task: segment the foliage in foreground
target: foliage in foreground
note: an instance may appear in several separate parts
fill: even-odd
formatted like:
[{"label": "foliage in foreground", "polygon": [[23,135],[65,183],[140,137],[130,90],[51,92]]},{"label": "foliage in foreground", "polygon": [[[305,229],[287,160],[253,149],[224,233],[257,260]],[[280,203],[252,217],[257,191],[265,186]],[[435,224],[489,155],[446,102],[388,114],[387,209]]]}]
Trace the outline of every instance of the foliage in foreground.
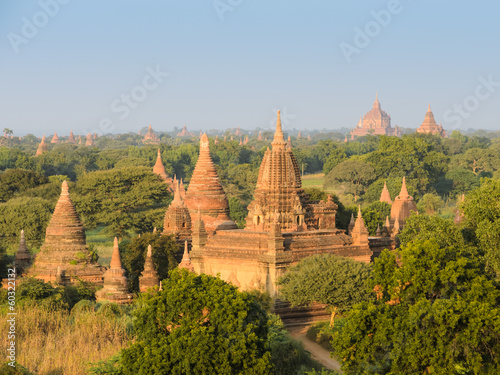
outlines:
[{"label": "foliage in foreground", "polygon": [[346,374],[497,374],[500,370],[500,311],[498,307],[500,293],[491,280],[485,277],[483,263],[467,249],[463,250],[460,244],[439,243],[436,239],[416,240],[403,246],[398,253],[385,251],[375,262],[372,283],[378,299],[374,302],[365,302],[354,307],[350,313],[341,332],[334,335],[334,344],[337,354],[343,361],[343,369]]},{"label": "foliage in foreground", "polygon": [[185,270],[174,270],[164,282],[162,293],[144,294],[135,314],[136,318],[137,341],[128,348],[122,351],[123,374],[174,374],[197,373],[238,374],[268,374],[271,370],[270,354],[266,347],[268,330],[267,315],[254,298],[218,278],[190,273]]}]

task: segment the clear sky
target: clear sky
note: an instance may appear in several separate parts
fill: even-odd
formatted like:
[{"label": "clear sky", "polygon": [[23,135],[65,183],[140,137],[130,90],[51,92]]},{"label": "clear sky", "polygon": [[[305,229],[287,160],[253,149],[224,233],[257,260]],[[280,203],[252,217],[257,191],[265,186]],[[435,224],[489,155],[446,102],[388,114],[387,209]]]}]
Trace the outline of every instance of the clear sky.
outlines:
[{"label": "clear sky", "polygon": [[15,135],[53,133],[66,136],[72,128],[76,135],[90,131],[135,132],[151,123],[155,130],[168,131],[186,124],[189,130],[225,128],[239,126],[245,129],[270,126],[276,109],[284,111],[284,129],[335,129],[355,126],[360,117],[370,110],[377,91],[382,108],[391,115],[393,125],[416,127],[422,122],[429,102],[437,120],[448,130],[470,128],[499,129],[500,75],[500,1],[427,0],[353,1],[315,0],[183,0],[173,1],[79,0],[51,0],[31,1],[5,0],[0,2],[0,126],[13,129]]}]

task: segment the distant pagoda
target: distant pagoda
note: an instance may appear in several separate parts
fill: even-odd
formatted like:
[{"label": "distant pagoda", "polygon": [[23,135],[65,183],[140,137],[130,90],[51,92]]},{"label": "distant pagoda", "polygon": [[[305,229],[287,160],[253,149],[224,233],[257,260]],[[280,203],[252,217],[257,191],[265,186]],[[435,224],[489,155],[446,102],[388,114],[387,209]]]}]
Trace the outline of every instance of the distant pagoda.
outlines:
[{"label": "distant pagoda", "polygon": [[41,142],[38,147],[36,152],[35,156],[38,156],[47,151],[48,151],[48,146],[45,142],[46,140],[45,133],[42,138]]},{"label": "distant pagoda", "polygon": [[438,125],[435,120],[434,116],[432,112],[429,104],[423,123],[420,126],[416,131],[418,133],[424,133],[438,135],[442,137],[447,137],[447,133],[446,132],[443,128],[441,124]]},{"label": "distant pagoda", "polygon": [[68,138],[68,141],[67,142],[72,144],[76,144],[76,141],[72,130],[71,129],[70,134]]},{"label": "distant pagoda", "polygon": [[57,132],[55,132],[53,137],[51,141],[51,143],[57,144],[61,142],[60,141],[57,135]]},{"label": "distant pagoda", "polygon": [[151,125],[149,125],[147,132],[144,137],[143,139],[143,143],[156,144],[160,143],[158,138],[154,133]]},{"label": "distant pagoda", "polygon": [[141,293],[145,292],[149,289],[159,286],[159,278],[157,273],[154,267],[152,256],[152,249],[151,245],[148,245],[148,248],[144,266],[144,268],[139,279],[139,288]]},{"label": "distant pagoda", "polygon": [[86,139],[85,146],[94,146],[94,141],[92,137],[91,133],[88,133]]},{"label": "distant pagoda", "polygon": [[377,95],[372,108],[364,117],[362,117],[355,128],[351,132],[351,139],[357,136],[364,136],[369,134],[378,135],[400,136],[402,133],[398,127],[394,128],[391,127],[391,117],[386,112],[381,109],[381,106]]}]

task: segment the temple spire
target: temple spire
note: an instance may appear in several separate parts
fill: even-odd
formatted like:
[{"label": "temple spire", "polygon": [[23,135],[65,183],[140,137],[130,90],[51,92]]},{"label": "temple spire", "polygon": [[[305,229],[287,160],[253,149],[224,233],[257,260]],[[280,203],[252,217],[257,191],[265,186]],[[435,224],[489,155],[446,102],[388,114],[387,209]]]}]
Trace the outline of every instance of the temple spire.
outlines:
[{"label": "temple spire", "polygon": [[284,148],[286,144],[285,139],[284,141],[284,136],[281,123],[280,115],[280,111],[278,109],[277,113],[276,132],[275,130],[274,138],[272,143],[273,149],[278,148]]},{"label": "temple spire", "polygon": [[380,199],[380,202],[385,202],[391,205],[393,202],[391,199],[389,190],[388,190],[386,181],[384,181],[384,187],[383,187]]},{"label": "temple spire", "polygon": [[402,197],[408,197],[409,195],[407,190],[406,185],[405,177],[403,177],[403,180],[401,190],[399,196]]},{"label": "temple spire", "polygon": [[116,236],[114,239],[114,245],[111,259],[110,268],[121,269],[122,267],[122,265],[119,252],[118,238]]}]

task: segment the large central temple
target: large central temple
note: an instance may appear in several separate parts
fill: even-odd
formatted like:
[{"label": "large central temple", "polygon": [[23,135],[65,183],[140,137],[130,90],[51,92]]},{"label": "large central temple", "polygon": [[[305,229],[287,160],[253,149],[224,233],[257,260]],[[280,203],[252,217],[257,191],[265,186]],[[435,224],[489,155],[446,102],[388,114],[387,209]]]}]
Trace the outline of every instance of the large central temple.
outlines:
[{"label": "large central temple", "polygon": [[372,109],[361,118],[360,119],[357,125],[351,132],[351,139],[353,139],[357,136],[364,136],[369,134],[378,135],[401,136],[402,133],[397,124],[393,129],[391,125],[391,117],[382,109],[377,95],[372,108]]},{"label": "large central temple", "polygon": [[[298,164],[292,152],[290,143],[285,142],[278,111],[275,135],[270,148],[266,151],[260,169],[253,202],[249,205],[246,229],[234,229],[213,225],[207,228],[204,219],[207,215],[200,201],[200,211],[190,209],[193,224],[191,260],[196,272],[214,275],[220,274],[221,278],[243,289],[258,289],[269,292],[272,297],[278,293],[277,280],[287,268],[304,258],[315,254],[328,253],[350,257],[363,262],[369,262],[373,254],[369,247],[368,234],[362,218],[359,216],[351,236],[335,227],[336,204],[329,198],[327,202],[312,203],[302,187]],[[207,139],[204,134],[201,141],[199,162],[209,166],[212,162],[209,153]],[[186,202],[190,195],[196,196],[196,190],[201,188],[198,183],[189,187],[186,196]],[[191,181],[198,181],[197,172],[202,170],[197,165]],[[217,221],[225,217],[225,204],[218,205],[223,208]],[[210,192],[210,187],[205,185],[202,189]],[[215,178],[211,170],[210,175]]]}]

